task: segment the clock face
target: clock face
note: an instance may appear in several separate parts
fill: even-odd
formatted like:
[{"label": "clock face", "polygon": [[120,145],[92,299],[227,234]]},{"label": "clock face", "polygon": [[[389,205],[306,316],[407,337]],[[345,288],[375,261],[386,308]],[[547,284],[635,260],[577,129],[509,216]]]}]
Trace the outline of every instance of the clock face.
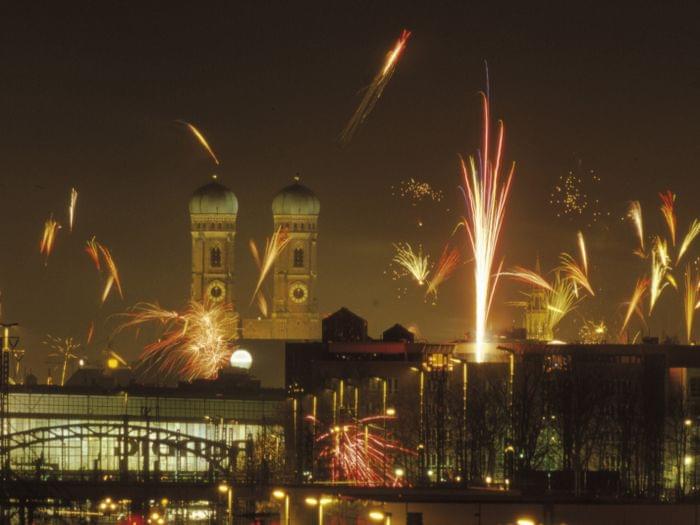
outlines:
[{"label": "clock face", "polygon": [[291,284],[289,291],[289,296],[292,301],[298,304],[306,302],[308,295],[308,289],[306,284],[299,282]]},{"label": "clock face", "polygon": [[225,296],[225,292],[226,288],[225,284],[221,281],[216,280],[209,283],[207,287],[206,294],[208,299],[215,302],[219,302],[223,300]]}]

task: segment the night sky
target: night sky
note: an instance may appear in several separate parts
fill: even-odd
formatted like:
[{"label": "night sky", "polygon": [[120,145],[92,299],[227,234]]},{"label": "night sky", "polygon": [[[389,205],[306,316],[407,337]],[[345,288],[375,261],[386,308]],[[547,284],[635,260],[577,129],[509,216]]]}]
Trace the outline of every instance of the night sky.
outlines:
[{"label": "night sky", "polygon": [[[441,290],[437,307],[424,303],[421,293],[406,280],[407,296],[397,299],[397,284],[386,273],[396,240],[420,243],[436,258],[463,211],[458,154],[473,154],[479,146],[481,110],[477,92],[485,86],[484,60],[488,61],[494,114],[506,121],[506,158],[518,163],[500,251],[507,264],[533,265],[538,254],[545,269],[552,269],[561,250],[574,251],[576,230],[582,228],[588,239],[596,299],[588,301],[562,325],[561,338],[571,336],[582,319],[606,319],[611,326],[619,325],[620,306],[646,265],[631,254],[636,243],[631,226],[622,220],[629,199],[642,200],[648,232],[663,232],[657,193],[668,188],[676,192],[680,234],[697,214],[700,122],[700,51],[696,12],[674,9],[661,2],[650,8],[579,2],[552,3],[432,2],[420,9],[386,2],[321,3],[199,2],[184,8],[163,2],[65,2],[51,6],[2,7],[0,18],[0,113],[4,125],[0,140],[0,239],[0,283],[4,321],[19,321],[28,364],[40,377],[45,374],[46,334],[84,339],[90,320],[96,320],[96,336],[88,356],[104,346],[115,323],[110,317],[139,301],[157,301],[171,309],[185,305],[189,292],[190,241],[187,205],[190,194],[215,171],[239,198],[236,293],[244,316],[257,272],[246,246],[251,236],[260,242],[272,232],[271,199],[296,173],[321,199],[319,251],[319,299],[323,314],[345,305],[368,319],[374,336],[395,322],[417,326],[424,337],[437,341],[460,337],[472,327],[468,264]],[[339,149],[335,140],[403,27],[414,32],[396,71],[375,109],[346,150]],[[598,201],[602,219],[591,225],[587,217],[557,218],[548,197],[558,178],[580,164],[584,173],[593,170],[600,178],[589,198]],[[99,306],[101,284],[82,246],[93,235],[111,249],[121,271],[126,297]],[[64,227],[46,268],[38,251],[43,223],[51,212],[64,223],[70,187],[79,190],[76,230],[70,236]],[[682,313],[680,296],[671,290],[662,297],[650,325],[653,333],[681,334]],[[390,189],[410,177],[429,183],[446,194],[441,203],[413,207]],[[504,302],[519,298],[517,286],[507,282],[499,290],[492,314],[493,329],[519,324],[521,314]],[[176,119],[194,122],[205,133],[222,162],[218,169]],[[138,344],[131,335],[115,340],[115,347],[128,358],[137,356]]]}]

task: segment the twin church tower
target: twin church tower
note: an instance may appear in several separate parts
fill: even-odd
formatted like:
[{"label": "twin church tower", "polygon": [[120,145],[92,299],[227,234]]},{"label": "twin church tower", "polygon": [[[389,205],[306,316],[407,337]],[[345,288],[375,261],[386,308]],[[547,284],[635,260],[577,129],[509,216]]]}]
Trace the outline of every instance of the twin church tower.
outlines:
[{"label": "twin church tower", "polygon": [[[294,183],[277,192],[272,202],[274,229],[283,228],[291,239],[275,262],[272,271],[273,287],[272,300],[268,318],[242,319],[239,328],[243,339],[309,340],[321,338],[321,326],[316,292],[318,219],[321,203],[314,193],[295,178]],[[233,191],[220,183],[214,177],[213,181],[196,190],[189,203],[192,243],[192,266],[191,299],[198,301],[228,302],[237,310],[234,293],[235,273],[235,243],[238,201]]]}]

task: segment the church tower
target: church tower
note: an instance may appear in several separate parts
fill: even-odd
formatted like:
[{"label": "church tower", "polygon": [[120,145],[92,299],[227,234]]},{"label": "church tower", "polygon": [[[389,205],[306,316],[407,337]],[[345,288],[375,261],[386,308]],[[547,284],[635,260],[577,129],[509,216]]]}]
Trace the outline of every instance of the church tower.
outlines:
[{"label": "church tower", "polygon": [[190,200],[189,207],[191,226],[192,248],[191,281],[191,300],[203,302],[209,301],[229,303],[235,307],[233,292],[234,276],[234,244],[238,206],[237,198],[231,190],[217,181],[214,175],[212,181],[196,190]]},{"label": "church tower", "polygon": [[[274,268],[272,316],[277,338],[282,335],[288,339],[320,339],[321,331],[316,285],[317,275],[317,254],[318,220],[320,209],[320,201],[310,189],[300,183],[296,176],[294,183],[282,189],[273,199],[272,206],[274,229],[283,228],[287,233],[290,240],[276,261]],[[284,335],[279,333],[280,326],[284,326]]]},{"label": "church tower", "polygon": [[[546,291],[540,287],[533,287],[530,292],[525,312],[525,319],[526,337],[528,340],[544,342],[553,340],[553,333],[549,326],[549,312],[547,308]],[[539,257],[536,262],[535,272],[541,274]]]}]

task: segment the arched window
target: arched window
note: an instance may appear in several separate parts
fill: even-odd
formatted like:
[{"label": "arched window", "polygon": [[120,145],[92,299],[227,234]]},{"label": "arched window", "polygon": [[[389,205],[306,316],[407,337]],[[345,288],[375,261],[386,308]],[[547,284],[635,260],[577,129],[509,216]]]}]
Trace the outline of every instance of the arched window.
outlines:
[{"label": "arched window", "polygon": [[295,248],[293,254],[293,265],[294,267],[299,268],[304,266],[304,250],[301,248]]},{"label": "arched window", "polygon": [[221,267],[221,249],[218,247],[213,247],[210,251],[210,266],[213,267]]}]

